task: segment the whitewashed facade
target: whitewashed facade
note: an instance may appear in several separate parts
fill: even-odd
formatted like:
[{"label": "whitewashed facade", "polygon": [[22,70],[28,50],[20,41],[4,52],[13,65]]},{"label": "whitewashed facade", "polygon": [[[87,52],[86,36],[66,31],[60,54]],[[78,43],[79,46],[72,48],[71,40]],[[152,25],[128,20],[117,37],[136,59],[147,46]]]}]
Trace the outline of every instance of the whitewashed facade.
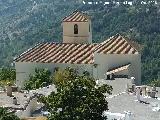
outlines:
[{"label": "whitewashed facade", "polygon": [[[45,43],[37,45],[34,47],[23,53],[15,59],[16,77],[16,84],[22,89],[25,81],[29,79],[29,75],[34,73],[35,68],[46,68],[53,72],[55,68],[63,68],[70,67],[75,68],[81,75],[84,71],[88,71],[95,79],[106,79],[106,74],[109,70],[113,69],[115,71],[113,75],[125,75],[129,77],[135,77],[136,84],[141,84],[141,55],[138,44],[134,43],[134,42],[127,39],[118,34],[108,39],[101,43],[96,43],[92,44],[92,37],[91,22],[90,18],[85,15],[78,12],[74,12],[69,16],[65,17],[63,20],[63,43]],[[129,67],[126,69],[116,69],[125,65],[129,63]],[[76,29],[74,28],[76,24]],[[78,24],[78,29],[77,27]]]},{"label": "whitewashed facade", "polygon": [[29,75],[30,75],[34,74],[36,68],[44,68],[44,69],[46,68],[52,72],[53,73],[55,68],[59,68],[64,69],[67,67],[71,67],[76,69],[80,74],[83,74],[84,71],[88,71],[91,75],[93,74],[92,71],[92,65],[80,64],[65,64],[59,63],[61,64],[55,63],[57,64],[53,63],[28,63],[20,62],[16,62],[15,66],[16,70],[16,85],[22,88],[23,88],[25,81],[29,79]]},{"label": "whitewashed facade", "polygon": [[[106,72],[107,71],[111,68],[114,68],[118,66],[125,65],[126,63],[130,63],[131,65],[128,69],[128,71],[124,71],[124,73],[122,73],[123,75],[124,74],[128,75],[129,79],[131,77],[135,77],[137,85],[138,84],[142,83],[141,82],[141,55],[139,54],[106,54],[108,55],[104,54],[100,54],[96,53],[94,54],[95,58],[95,63],[98,64],[97,68],[98,76],[97,74],[98,78],[97,76],[98,79],[103,79]],[[120,71],[121,72],[120,70],[118,73],[117,71],[117,74],[121,74]],[[96,79],[96,72],[94,75]]]}]

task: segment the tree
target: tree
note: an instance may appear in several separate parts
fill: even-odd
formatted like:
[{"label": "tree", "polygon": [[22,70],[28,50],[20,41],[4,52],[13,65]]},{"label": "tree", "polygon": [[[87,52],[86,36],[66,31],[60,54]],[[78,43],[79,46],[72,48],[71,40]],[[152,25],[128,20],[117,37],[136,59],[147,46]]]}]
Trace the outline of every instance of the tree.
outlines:
[{"label": "tree", "polygon": [[67,68],[63,70],[59,69],[55,71],[55,73],[53,77],[54,79],[54,83],[57,85],[65,84],[68,80],[73,79],[75,79],[77,75],[77,74],[76,70],[73,69],[69,67],[67,67]]},{"label": "tree", "polygon": [[0,86],[4,86],[8,84],[6,83],[9,83],[14,84],[14,83],[16,79],[16,73],[15,69],[9,68],[3,68],[1,69],[0,70]]},{"label": "tree", "polygon": [[29,90],[33,89],[37,89],[41,87],[46,86],[52,83],[51,74],[51,72],[47,69],[35,69],[35,74],[31,75],[29,79],[25,84],[25,89]]},{"label": "tree", "polygon": [[[47,109],[51,114],[49,117],[49,120],[105,120],[106,118],[107,117],[102,115],[104,111],[108,110],[108,103],[105,99],[105,97],[104,93],[106,93],[111,94],[112,88],[112,87],[107,85],[99,86],[97,85],[95,80],[92,78],[87,76],[74,74],[73,76],[77,76],[72,78],[70,77],[62,84],[60,80],[60,82],[56,84],[57,92],[52,92],[48,97],[44,97],[44,96],[40,98],[40,101],[44,103]],[[65,76],[63,76],[64,78],[65,80]]]},{"label": "tree", "polygon": [[160,80],[155,80],[151,81],[149,85],[157,87],[160,87]]},{"label": "tree", "polygon": [[0,80],[8,80],[15,81],[16,77],[16,73],[15,69],[9,68],[3,68],[1,69],[0,70]]},{"label": "tree", "polygon": [[0,120],[21,120],[15,115],[13,114],[15,113],[10,112],[5,108],[0,107]]}]

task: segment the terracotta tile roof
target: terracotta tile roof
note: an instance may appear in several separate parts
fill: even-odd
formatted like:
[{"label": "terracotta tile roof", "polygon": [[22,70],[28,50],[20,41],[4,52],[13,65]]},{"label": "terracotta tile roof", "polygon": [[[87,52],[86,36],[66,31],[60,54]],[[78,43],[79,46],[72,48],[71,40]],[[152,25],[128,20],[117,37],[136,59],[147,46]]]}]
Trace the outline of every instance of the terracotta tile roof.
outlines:
[{"label": "terracotta tile roof", "polygon": [[131,64],[130,63],[128,64],[114,68],[108,70],[106,74],[108,75],[112,74],[125,70],[129,69],[128,68]]},{"label": "terracotta tile roof", "polygon": [[99,47],[96,52],[98,53],[109,54],[138,54],[138,49],[136,49],[137,47],[136,48],[134,44],[131,44],[131,42],[125,38],[118,34],[117,35],[112,37],[105,41],[101,43],[100,43]]},{"label": "terracotta tile roof", "polygon": [[89,18],[90,17],[78,11],[74,11],[73,13],[68,16],[66,16],[63,20],[63,22],[88,22]]},{"label": "terracotta tile roof", "polygon": [[81,64],[92,64],[93,62],[93,53],[98,44],[74,44],[68,43],[70,44],[62,43],[43,43],[38,45],[33,48],[22,54],[14,60],[17,62],[34,62],[49,63],[53,62],[54,63],[64,63]]},{"label": "terracotta tile roof", "polygon": [[81,64],[93,64],[94,62],[94,52],[96,52],[102,54],[138,54],[138,50],[129,42],[121,36],[119,35],[115,35],[117,36],[112,37],[105,41],[101,43],[97,44],[84,44],[66,43],[43,43],[39,44],[23,53],[15,59],[15,62],[31,62],[50,63],[62,63]]}]

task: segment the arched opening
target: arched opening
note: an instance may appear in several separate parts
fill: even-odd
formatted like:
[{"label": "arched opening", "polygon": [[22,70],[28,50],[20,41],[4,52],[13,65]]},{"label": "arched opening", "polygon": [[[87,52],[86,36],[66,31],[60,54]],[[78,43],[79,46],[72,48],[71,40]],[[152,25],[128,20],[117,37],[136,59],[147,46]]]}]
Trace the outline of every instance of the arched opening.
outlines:
[{"label": "arched opening", "polygon": [[76,23],[74,26],[74,34],[78,34],[78,25]]}]

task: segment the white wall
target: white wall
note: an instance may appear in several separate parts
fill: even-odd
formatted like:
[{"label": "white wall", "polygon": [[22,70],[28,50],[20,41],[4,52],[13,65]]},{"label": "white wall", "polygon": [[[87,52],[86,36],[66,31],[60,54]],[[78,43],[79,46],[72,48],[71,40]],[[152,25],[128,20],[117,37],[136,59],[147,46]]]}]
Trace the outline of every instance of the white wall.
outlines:
[{"label": "white wall", "polygon": [[[63,22],[63,42],[66,43],[92,43],[92,33],[91,22],[90,20],[87,22]],[[77,24],[78,26],[78,34],[74,34],[74,25]],[[89,30],[89,26],[90,28],[90,33]]]},{"label": "white wall", "polygon": [[95,53],[94,56],[95,64],[98,64],[97,69],[98,78],[101,79],[105,78],[105,75],[104,75],[108,70],[109,69],[120,66],[124,65],[128,63],[131,63],[131,66],[129,68],[129,72],[128,70],[129,77],[135,77],[136,83],[139,84],[141,83],[141,55],[139,54],[103,54]]},{"label": "white wall", "polygon": [[36,67],[37,68],[45,68],[49,69],[52,73],[54,71],[55,67],[58,67],[63,69],[69,66],[70,67],[75,68],[81,75],[84,71],[88,71],[91,75],[93,74],[92,71],[92,65],[88,64],[87,65],[85,64],[65,64],[61,63],[63,64],[46,63],[33,63],[35,62],[29,63],[30,62],[26,63],[28,62],[17,62],[15,63],[16,75],[16,84],[19,88],[23,88],[23,86],[25,82],[25,80],[28,80],[29,79],[29,75],[34,73]]},{"label": "white wall", "polygon": [[32,62],[32,63],[21,62],[17,62],[15,63],[16,73],[16,83],[18,87],[23,88],[25,81],[29,79],[29,75],[34,73],[35,68],[46,68],[53,72],[55,67],[64,68],[68,67],[69,66],[76,69],[80,73],[84,73],[82,72],[87,71],[96,79],[104,79],[105,77],[105,75],[109,68],[110,69],[116,67],[121,66],[128,63],[131,63],[131,65],[129,68],[128,73],[129,77],[135,77],[136,83],[139,85],[141,82],[141,55],[139,54],[110,54],[104,55],[106,54],[101,54],[95,53],[94,55],[95,59],[94,57],[95,64],[99,64],[98,65],[95,69],[92,64],[66,64],[61,63],[57,64],[51,63],[36,63]]}]

